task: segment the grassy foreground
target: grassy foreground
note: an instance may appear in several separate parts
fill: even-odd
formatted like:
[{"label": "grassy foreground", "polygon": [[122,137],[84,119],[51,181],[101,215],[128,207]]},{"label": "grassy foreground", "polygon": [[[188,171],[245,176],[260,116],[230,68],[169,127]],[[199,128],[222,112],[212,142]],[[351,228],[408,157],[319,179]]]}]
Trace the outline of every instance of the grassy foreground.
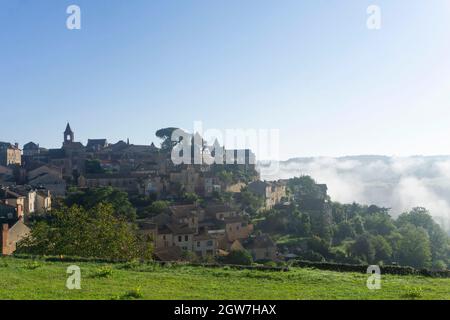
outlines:
[{"label": "grassy foreground", "polygon": [[[220,269],[183,266],[162,267],[153,265],[129,264],[113,264],[45,262],[8,258],[0,258],[0,299],[163,299],[290,299],[443,299],[450,300],[450,279],[441,279],[413,276],[396,276],[390,275],[382,276],[382,290],[369,290],[366,286],[367,275],[352,273],[342,273],[309,269],[294,268],[287,272]],[[71,265],[78,265],[81,269],[81,290],[67,290],[66,285],[66,268]]]}]

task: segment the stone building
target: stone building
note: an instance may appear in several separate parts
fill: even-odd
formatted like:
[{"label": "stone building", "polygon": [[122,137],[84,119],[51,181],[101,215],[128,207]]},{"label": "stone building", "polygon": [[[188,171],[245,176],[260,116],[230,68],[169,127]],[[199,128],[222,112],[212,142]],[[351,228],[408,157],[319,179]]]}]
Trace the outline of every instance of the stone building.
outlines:
[{"label": "stone building", "polygon": [[261,181],[256,181],[249,184],[248,187],[249,191],[250,191],[264,199],[264,209],[268,210],[272,208],[277,204],[281,202],[283,198],[287,196],[286,190],[286,186],[283,182]]},{"label": "stone building", "polygon": [[1,142],[0,143],[0,165],[5,166],[16,165],[20,166],[22,162],[22,158],[21,151],[17,143],[13,145],[9,143]]}]

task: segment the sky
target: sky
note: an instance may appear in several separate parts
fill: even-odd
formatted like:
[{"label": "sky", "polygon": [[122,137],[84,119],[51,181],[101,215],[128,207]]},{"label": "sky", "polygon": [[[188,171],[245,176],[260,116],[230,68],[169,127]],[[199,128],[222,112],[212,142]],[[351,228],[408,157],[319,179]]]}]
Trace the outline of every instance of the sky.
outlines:
[{"label": "sky", "polygon": [[[3,115],[0,127],[0,140],[24,144],[33,141],[47,147],[61,147],[66,122],[70,122],[76,140],[85,143],[88,138],[107,138],[111,143],[129,138],[131,143],[148,144],[159,141],[154,134],[158,128],[177,127],[193,130],[194,121],[202,121],[204,129],[278,129],[280,137],[276,158],[378,154],[396,156],[450,154],[450,40],[450,1],[446,0],[283,0],[129,0],[2,0],[0,6],[0,111]],[[66,29],[67,7],[76,3],[81,9],[81,30]],[[381,30],[368,30],[366,23],[368,6],[376,4],[381,8]]]}]

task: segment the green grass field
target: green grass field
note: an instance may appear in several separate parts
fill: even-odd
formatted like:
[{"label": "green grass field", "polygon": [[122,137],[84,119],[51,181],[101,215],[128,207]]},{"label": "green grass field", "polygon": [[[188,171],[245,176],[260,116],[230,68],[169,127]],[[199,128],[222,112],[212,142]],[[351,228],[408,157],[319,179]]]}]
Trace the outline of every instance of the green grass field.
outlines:
[{"label": "green grass field", "polygon": [[[287,272],[238,270],[223,268],[219,269],[183,266],[162,267],[153,265],[129,264],[111,264],[46,262],[8,258],[0,258],[0,299],[137,299],[276,299],[426,299],[450,299],[450,279],[441,279],[413,276],[396,276],[390,275],[382,276],[382,288],[378,290],[369,290],[366,286],[367,275],[352,273],[342,273],[309,269],[294,268]],[[67,267],[75,264],[81,268],[81,290],[70,290],[66,289]]]}]

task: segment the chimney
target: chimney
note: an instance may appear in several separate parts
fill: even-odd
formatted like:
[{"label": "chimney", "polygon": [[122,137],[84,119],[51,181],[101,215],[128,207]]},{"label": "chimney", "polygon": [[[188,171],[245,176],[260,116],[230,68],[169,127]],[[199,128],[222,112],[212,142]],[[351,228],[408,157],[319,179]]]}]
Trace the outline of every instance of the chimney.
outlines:
[{"label": "chimney", "polygon": [[21,204],[17,204],[16,211],[17,209],[17,215],[18,219],[23,221],[23,206]]},{"label": "chimney", "polygon": [[9,228],[8,224],[4,224],[2,225],[1,236],[1,253],[2,255],[6,255],[9,254],[8,245],[8,232]]}]

